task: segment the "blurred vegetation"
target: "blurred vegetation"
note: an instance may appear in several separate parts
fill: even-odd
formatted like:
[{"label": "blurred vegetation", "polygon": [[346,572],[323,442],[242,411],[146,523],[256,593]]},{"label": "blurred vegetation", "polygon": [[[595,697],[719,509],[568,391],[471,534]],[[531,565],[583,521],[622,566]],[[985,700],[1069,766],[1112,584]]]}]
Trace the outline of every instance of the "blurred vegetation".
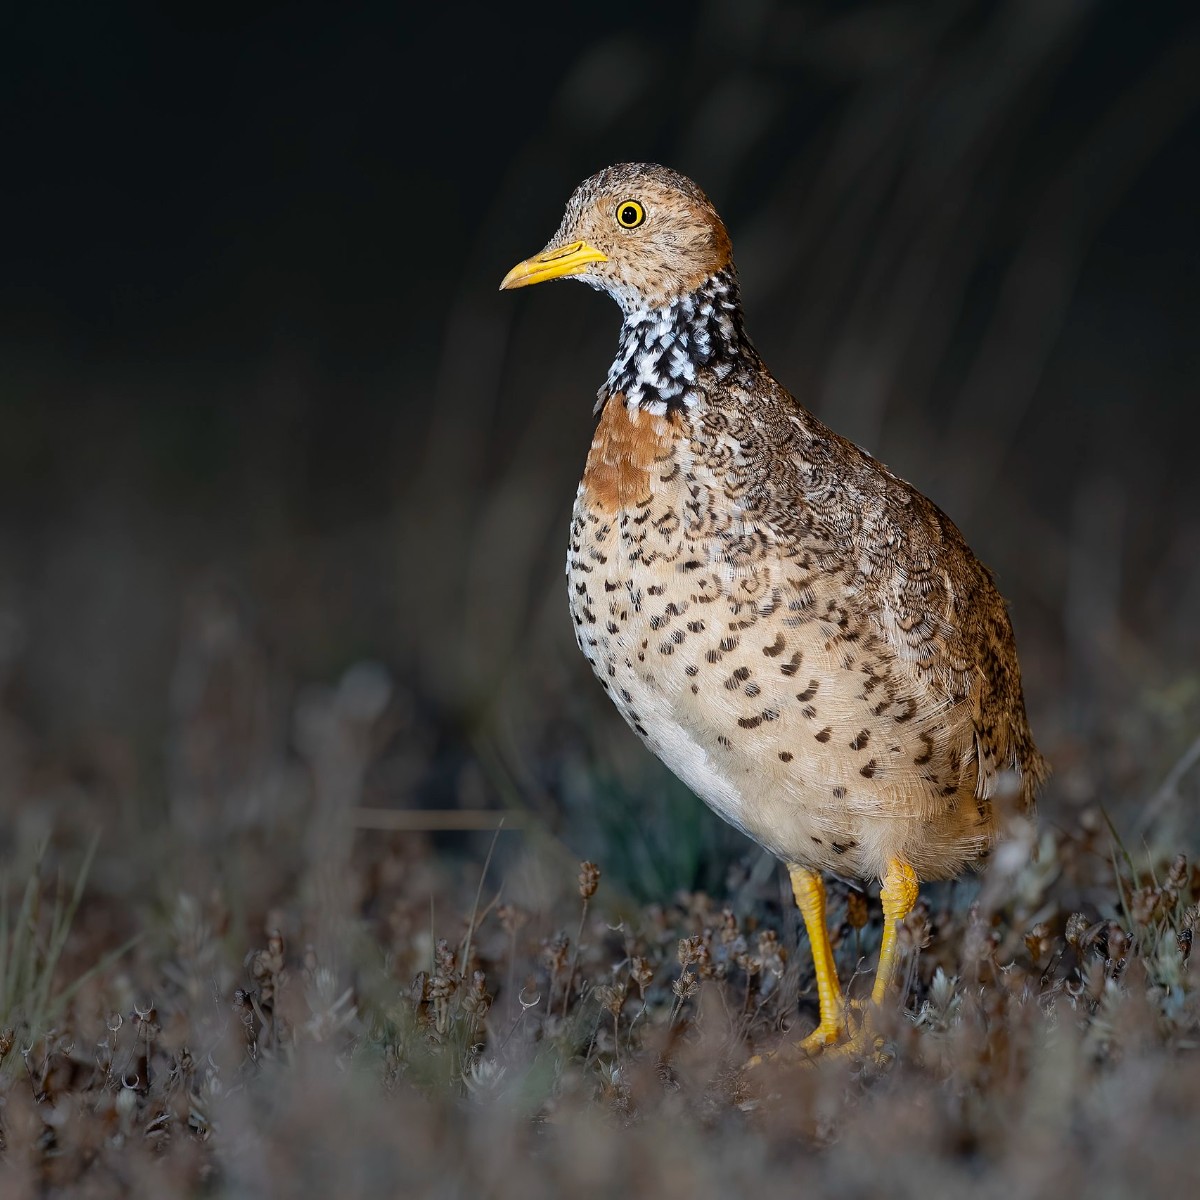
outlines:
[{"label": "blurred vegetation", "polygon": [[[623,1189],[701,1197],[772,1188],[955,1195],[1179,1192],[1194,1183],[1197,1017],[1190,953],[1200,891],[1200,496],[1191,462],[1197,429],[1200,28],[1186,7],[1079,2],[711,3],[681,16],[665,7],[527,24],[493,7],[195,16],[79,8],[72,22],[29,8],[6,31],[11,250],[0,283],[0,924],[0,1195],[543,1195]],[[985,877],[934,890],[906,925],[904,1005],[885,1025],[891,1062],[789,1063],[786,1048],[816,1015],[808,955],[779,870],[650,760],[607,705],[572,644],[561,579],[566,524],[618,315],[583,287],[497,297],[498,278],[551,234],[574,183],[608,161],[666,160],[708,188],[733,232],[752,334],[773,370],[810,408],[911,479],[952,514],[1011,599],[1034,730],[1056,769],[1040,818]],[[871,971],[879,906],[834,883],[830,901],[843,979]],[[585,859],[603,874],[586,903],[576,878]],[[775,1049],[780,1058],[743,1073],[750,1053]]]}]

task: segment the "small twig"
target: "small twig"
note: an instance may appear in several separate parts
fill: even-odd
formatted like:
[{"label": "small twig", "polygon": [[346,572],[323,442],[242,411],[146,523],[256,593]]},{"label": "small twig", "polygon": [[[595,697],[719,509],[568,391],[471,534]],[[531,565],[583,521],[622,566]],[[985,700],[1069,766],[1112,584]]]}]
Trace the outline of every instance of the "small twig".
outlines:
[{"label": "small twig", "polygon": [[1162,810],[1171,800],[1177,798],[1179,785],[1190,771],[1200,762],[1200,736],[1198,736],[1172,767],[1157,790],[1147,803],[1135,827],[1135,832],[1140,834],[1146,831]]},{"label": "small twig", "polygon": [[[1131,878],[1131,887],[1135,885],[1138,877],[1136,866],[1105,806],[1101,803],[1100,811],[1108,827],[1115,846],[1113,854],[1114,864],[1114,871],[1117,871],[1115,849],[1119,849],[1129,869]],[[1119,872],[1117,872],[1119,881]]]},{"label": "small twig", "polygon": [[564,992],[562,1017],[566,1019],[578,957],[591,897],[595,895],[601,876],[599,868],[591,861],[582,861],[580,865],[580,872],[578,877],[579,891],[582,902],[581,916],[569,965],[566,985]]},{"label": "small twig", "polygon": [[569,965],[566,985],[564,991],[562,1017],[566,1019],[575,971],[577,966],[579,950],[588,910],[588,900],[585,896],[582,901],[582,911]]},{"label": "small twig", "polygon": [[529,816],[519,812],[500,813],[491,809],[468,810],[452,809],[401,809],[359,806],[351,810],[351,822],[354,828],[400,832],[476,831],[497,830],[506,825],[510,828],[520,828],[530,824]]},{"label": "small twig", "polygon": [[628,1034],[628,1039],[632,1048],[632,1040],[634,1031],[638,1022],[648,1014],[648,1002],[643,992],[642,997],[642,1007],[635,1015],[630,1023]]},{"label": "small twig", "polygon": [[467,934],[461,964],[460,978],[465,981],[470,957],[471,944],[478,914],[479,904],[486,876],[504,820],[503,816],[496,829],[485,860],[478,885]]},{"label": "small twig", "polygon": [[435,920],[435,904],[433,894],[431,890],[430,897],[430,951],[429,970],[431,979],[436,972],[436,943]]},{"label": "small twig", "polygon": [[600,1024],[603,1019],[603,1012],[599,1011],[589,1037],[589,1040],[583,1068],[585,1072],[589,1069],[596,1047]]},{"label": "small twig", "polygon": [[[1118,897],[1127,928],[1131,934],[1131,949],[1140,949],[1140,945],[1133,931],[1137,928],[1132,918],[1126,897],[1126,891],[1117,861],[1116,846],[1112,851],[1112,861]],[[1137,878],[1131,859],[1129,861],[1132,877],[1130,883],[1130,889],[1136,886]],[[1127,860],[1129,856],[1125,851]],[[1124,847],[1120,846],[1123,853]]]},{"label": "small twig", "polygon": [[540,1001],[540,996],[536,997],[532,1002],[525,1002],[518,995],[518,1001],[521,1006],[521,1011],[512,1025],[508,1033],[496,1051],[497,1056],[502,1053],[529,1011]]},{"label": "small twig", "polygon": [[510,956],[508,970],[507,988],[508,1008],[508,1015],[511,1020],[514,1016],[513,1005],[517,999],[515,991],[515,962],[516,940],[516,929],[514,924],[509,933],[510,949]]}]

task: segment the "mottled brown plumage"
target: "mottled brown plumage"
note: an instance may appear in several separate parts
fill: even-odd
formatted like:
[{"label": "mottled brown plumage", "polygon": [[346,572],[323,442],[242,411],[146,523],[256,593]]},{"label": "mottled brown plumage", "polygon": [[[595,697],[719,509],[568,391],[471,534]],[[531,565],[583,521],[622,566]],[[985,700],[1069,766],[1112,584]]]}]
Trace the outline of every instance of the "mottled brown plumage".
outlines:
[{"label": "mottled brown plumage", "polygon": [[[510,272],[507,287],[569,273],[613,294],[625,313],[620,352],[600,396],[600,416],[575,505],[567,567],[571,610],[579,644],[620,712],[646,744],[715,810],[794,868],[798,902],[810,872],[825,870],[849,877],[946,878],[983,858],[1002,828],[1003,807],[1028,810],[1046,770],[1029,733],[1009,616],[990,576],[948,517],[921,493],[811,415],[772,377],[744,334],[728,233],[697,186],[665,168],[626,164],[581,184],[547,250]],[[822,996],[822,1043],[843,1035],[845,1024]]]}]

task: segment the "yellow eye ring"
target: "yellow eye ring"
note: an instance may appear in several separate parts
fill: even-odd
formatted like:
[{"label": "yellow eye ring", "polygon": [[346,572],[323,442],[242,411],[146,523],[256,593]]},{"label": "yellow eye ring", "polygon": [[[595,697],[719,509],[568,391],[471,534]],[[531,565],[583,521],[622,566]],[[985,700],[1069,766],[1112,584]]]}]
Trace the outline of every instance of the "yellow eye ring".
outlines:
[{"label": "yellow eye ring", "polygon": [[635,200],[630,199],[619,203],[616,210],[616,221],[623,227],[629,229],[635,228],[643,223],[646,215],[643,206]]}]

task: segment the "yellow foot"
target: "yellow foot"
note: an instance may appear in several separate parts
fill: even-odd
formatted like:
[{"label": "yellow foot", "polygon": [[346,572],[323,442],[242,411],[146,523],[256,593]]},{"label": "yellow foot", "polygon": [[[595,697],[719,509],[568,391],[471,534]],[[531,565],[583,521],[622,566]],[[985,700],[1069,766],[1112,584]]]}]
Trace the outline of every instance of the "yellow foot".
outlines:
[{"label": "yellow foot", "polygon": [[866,1006],[859,1000],[848,1000],[841,1003],[835,1011],[824,1016],[816,1028],[808,1035],[795,1044],[795,1048],[802,1054],[807,1056],[838,1051],[852,1043],[866,1020]]},{"label": "yellow foot", "polygon": [[855,1059],[869,1059],[877,1066],[883,1066],[892,1060],[884,1037],[877,1032],[873,1004],[849,1000],[838,1019],[822,1022],[809,1035],[792,1045],[790,1055],[787,1049],[756,1054],[748,1060],[744,1069],[751,1069],[766,1063],[785,1058],[801,1062],[810,1062],[818,1056]]},{"label": "yellow foot", "polygon": [[[775,1061],[783,1057],[795,1059],[797,1051],[801,1062],[808,1061],[820,1054],[838,1051],[850,1043],[850,1027],[846,1018],[846,1011],[821,1021],[809,1035],[785,1048],[753,1055],[747,1062],[744,1069],[756,1068],[766,1062]],[[859,1012],[862,1006],[857,1002],[850,1002],[845,1008],[852,1012]]]},{"label": "yellow foot", "polygon": [[883,1066],[891,1061],[892,1055],[888,1050],[886,1040],[878,1031],[875,1016],[876,1010],[874,1004],[856,1006],[861,1013],[861,1017],[852,1035],[843,1042],[830,1048],[829,1053],[854,1059],[869,1059],[877,1066]]},{"label": "yellow foot", "polygon": [[840,1018],[835,1020],[823,1021],[808,1035],[796,1044],[796,1048],[803,1054],[811,1056],[824,1051],[847,1039],[848,1029],[845,1020]]}]

